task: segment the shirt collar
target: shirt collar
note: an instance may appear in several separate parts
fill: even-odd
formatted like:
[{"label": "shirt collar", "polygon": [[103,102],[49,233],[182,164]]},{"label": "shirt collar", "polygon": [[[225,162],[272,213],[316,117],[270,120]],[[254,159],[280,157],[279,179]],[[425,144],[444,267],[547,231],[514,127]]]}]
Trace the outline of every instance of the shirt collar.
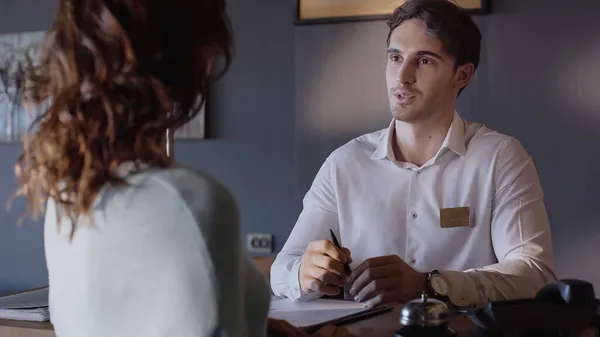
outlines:
[{"label": "shirt collar", "polygon": [[448,148],[457,154],[461,156],[465,155],[466,151],[465,142],[466,144],[465,135],[465,127],[464,122],[461,118],[456,111],[455,111],[453,120],[450,127],[446,137],[442,144],[441,149]]},{"label": "shirt collar", "polygon": [[396,120],[392,119],[391,123],[390,123],[386,132],[382,136],[376,149],[372,154],[371,159],[375,159],[377,160],[386,158],[393,159],[393,152],[391,147],[393,139],[392,139],[394,132],[395,121]]},{"label": "shirt collar", "polygon": [[[464,122],[455,110],[453,120],[448,131],[448,132],[436,157],[440,154],[443,149],[448,148],[460,156],[464,156],[466,152]],[[394,161],[394,156],[392,148],[393,137],[395,125],[395,120],[392,120],[388,127],[387,131],[384,133],[371,157],[373,159],[382,159],[387,158]]]}]

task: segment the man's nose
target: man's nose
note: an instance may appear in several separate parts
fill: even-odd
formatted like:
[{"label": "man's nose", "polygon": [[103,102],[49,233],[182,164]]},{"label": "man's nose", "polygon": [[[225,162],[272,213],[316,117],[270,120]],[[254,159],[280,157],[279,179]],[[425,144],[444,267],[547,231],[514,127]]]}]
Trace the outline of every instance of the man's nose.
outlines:
[{"label": "man's nose", "polygon": [[398,71],[397,78],[398,83],[409,84],[413,84],[416,80],[416,68],[409,62],[405,62],[399,67]]}]

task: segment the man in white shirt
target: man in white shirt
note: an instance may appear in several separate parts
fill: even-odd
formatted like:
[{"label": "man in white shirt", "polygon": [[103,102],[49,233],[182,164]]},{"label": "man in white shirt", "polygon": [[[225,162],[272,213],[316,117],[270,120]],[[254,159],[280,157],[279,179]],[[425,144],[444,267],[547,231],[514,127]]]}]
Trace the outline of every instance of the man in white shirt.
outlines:
[{"label": "man in white shirt", "polygon": [[[456,99],[472,77],[479,62],[481,33],[469,16],[449,1],[431,0],[412,0],[397,9],[389,21],[386,80],[393,119],[388,128],[358,137],[337,149],[325,160],[303,202],[303,209],[294,228],[271,268],[271,284],[274,294],[294,300],[308,300],[339,293],[342,286],[355,300],[372,305],[416,299],[423,291],[454,306],[473,306],[496,300],[533,297],[543,285],[555,279],[552,242],[542,191],[534,163],[526,151],[517,140],[489,129],[483,125],[462,120],[455,110]],[[344,248],[337,248],[329,238],[331,228]],[[353,270],[349,275],[343,270],[346,264]]]}]

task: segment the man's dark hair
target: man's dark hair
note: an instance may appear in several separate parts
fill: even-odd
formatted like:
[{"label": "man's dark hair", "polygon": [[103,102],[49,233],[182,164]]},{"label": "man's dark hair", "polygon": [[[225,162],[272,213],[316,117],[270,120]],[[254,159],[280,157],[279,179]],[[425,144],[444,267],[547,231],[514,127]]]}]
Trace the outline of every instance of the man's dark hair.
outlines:
[{"label": "man's dark hair", "polygon": [[392,32],[405,21],[412,19],[419,19],[425,22],[429,33],[433,37],[440,40],[445,50],[455,58],[455,67],[468,63],[473,63],[476,70],[479,64],[480,56],[481,34],[477,26],[466,12],[450,1],[446,0],[407,0],[404,4],[396,9],[388,21],[389,32],[387,42],[389,45]]}]

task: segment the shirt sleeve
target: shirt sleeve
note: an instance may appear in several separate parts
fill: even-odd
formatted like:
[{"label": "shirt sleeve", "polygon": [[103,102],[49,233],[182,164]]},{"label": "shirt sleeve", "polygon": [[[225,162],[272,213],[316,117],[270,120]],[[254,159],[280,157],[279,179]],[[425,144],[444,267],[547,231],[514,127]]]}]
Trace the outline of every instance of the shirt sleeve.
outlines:
[{"label": "shirt sleeve", "polygon": [[450,300],[455,306],[478,306],[490,301],[534,297],[541,287],[556,278],[554,271],[554,257],[549,222],[544,203],[542,190],[536,169],[531,158],[523,147],[515,139],[509,139],[502,146],[497,159],[495,174],[496,194],[492,206],[491,239],[498,263],[479,268],[462,271],[439,270],[449,282]]},{"label": "shirt sleeve", "polygon": [[286,242],[277,256],[271,268],[271,285],[274,295],[291,299],[297,301],[304,301],[318,298],[324,295],[318,292],[306,293],[300,287],[299,274],[302,256],[310,241],[329,239],[329,229],[332,229],[335,233],[339,233],[339,225],[337,209],[337,200],[335,190],[333,174],[333,158],[329,156],[319,170],[309,190],[303,200],[303,209]]}]

